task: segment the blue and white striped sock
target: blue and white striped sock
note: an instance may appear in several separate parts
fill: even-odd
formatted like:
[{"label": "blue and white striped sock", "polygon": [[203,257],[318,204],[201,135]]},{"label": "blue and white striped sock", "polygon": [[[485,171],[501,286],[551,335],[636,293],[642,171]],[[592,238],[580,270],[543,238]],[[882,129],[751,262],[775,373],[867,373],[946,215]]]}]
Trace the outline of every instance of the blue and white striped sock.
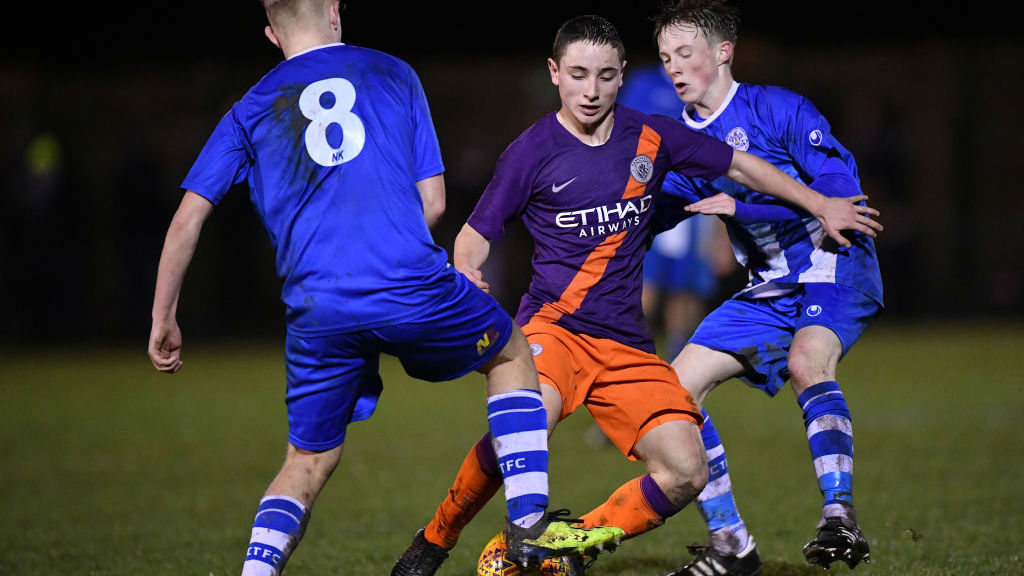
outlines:
[{"label": "blue and white striped sock", "polygon": [[488,398],[488,420],[497,462],[503,478],[509,520],[520,527],[529,527],[542,517],[548,504],[548,472],[547,417],[539,391],[527,390],[518,390],[512,392],[495,395]]},{"label": "blue and white striped sock", "polygon": [[854,523],[852,498],[853,440],[851,417],[847,404],[837,382],[828,381],[813,385],[800,394],[797,400],[802,410],[812,459],[821,492],[824,498],[822,518],[837,516]]},{"label": "blue and white striped sock", "polygon": [[697,498],[696,505],[708,527],[713,548],[720,553],[727,555],[736,555],[746,547],[749,537],[749,533],[740,515],[733,495],[725,452],[719,436],[707,412],[702,409],[704,423],[701,433],[708,459],[709,475],[708,482]]},{"label": "blue and white striped sock", "polygon": [[285,496],[266,496],[261,501],[255,517],[251,538],[241,576],[276,576],[281,573],[288,558],[302,537],[306,520],[308,516],[305,507],[295,499]]}]

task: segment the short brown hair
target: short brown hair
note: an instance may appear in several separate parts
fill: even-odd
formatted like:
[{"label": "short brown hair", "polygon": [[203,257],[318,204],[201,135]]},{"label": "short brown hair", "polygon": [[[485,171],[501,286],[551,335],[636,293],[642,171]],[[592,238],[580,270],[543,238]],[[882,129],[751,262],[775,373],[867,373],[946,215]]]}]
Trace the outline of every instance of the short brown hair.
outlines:
[{"label": "short brown hair", "polygon": [[576,16],[562,24],[556,35],[552,51],[552,58],[557,64],[569,45],[575,42],[585,42],[597,45],[608,45],[615,49],[621,62],[625,57],[625,48],[617,30],[611,22],[601,16],[591,15]]},{"label": "short brown hair", "polygon": [[702,32],[708,41],[727,41],[735,45],[737,41],[737,30],[740,19],[738,9],[730,5],[724,0],[680,0],[679,2],[666,8],[659,16],[655,18],[654,39],[656,43],[662,32],[668,28],[679,25],[690,24]]}]

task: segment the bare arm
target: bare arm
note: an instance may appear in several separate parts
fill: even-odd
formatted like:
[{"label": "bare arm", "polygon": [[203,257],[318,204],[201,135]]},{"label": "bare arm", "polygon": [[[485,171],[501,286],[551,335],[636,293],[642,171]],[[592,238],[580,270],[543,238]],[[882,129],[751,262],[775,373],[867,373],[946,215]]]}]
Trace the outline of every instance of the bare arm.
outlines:
[{"label": "bare arm", "polygon": [[438,175],[421,180],[416,183],[423,205],[425,219],[429,227],[433,228],[440,219],[444,212],[446,207],[446,192],[443,174]]},{"label": "bare arm", "polygon": [[489,292],[489,284],[483,280],[481,268],[488,258],[490,249],[490,241],[483,236],[469,225],[465,224],[457,236],[454,246],[453,254],[455,267],[485,292]]},{"label": "bare arm", "polygon": [[848,247],[851,242],[841,235],[841,230],[852,230],[864,233],[874,238],[883,226],[867,215],[879,215],[876,209],[860,210],[847,199],[824,196],[798,182],[767,162],[753,155],[740,151],[734,151],[733,159],[726,176],[747,187],[788,202],[804,209],[820,221],[825,232],[841,246]]},{"label": "bare arm", "polygon": [[209,201],[194,192],[187,191],[169,226],[160,260],[152,310],[152,326],[148,349],[149,356],[155,368],[162,372],[174,373],[181,368],[180,352],[182,342],[181,333],[176,320],[176,309],[185,274],[193,256],[204,222],[212,212],[213,206]]}]

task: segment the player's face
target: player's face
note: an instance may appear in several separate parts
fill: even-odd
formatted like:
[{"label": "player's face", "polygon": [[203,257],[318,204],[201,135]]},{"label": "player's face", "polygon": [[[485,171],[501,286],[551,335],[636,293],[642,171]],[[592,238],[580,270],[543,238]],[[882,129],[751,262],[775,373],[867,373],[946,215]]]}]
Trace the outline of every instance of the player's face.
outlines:
[{"label": "player's face", "polygon": [[625,62],[621,60],[615,48],[606,44],[595,44],[587,42],[573,42],[566,49],[559,62],[549,59],[548,62],[552,83],[558,87],[562,107],[561,113],[584,128],[594,127],[602,122],[614,106],[618,91],[622,84],[622,70]]},{"label": "player's face", "polygon": [[667,27],[658,37],[659,55],[667,73],[672,80],[678,95],[685,103],[699,106],[705,105],[713,109],[718,108],[707,100],[712,97],[719,75],[719,67],[722,62],[722,47],[709,43],[705,35],[694,26],[688,23]]}]

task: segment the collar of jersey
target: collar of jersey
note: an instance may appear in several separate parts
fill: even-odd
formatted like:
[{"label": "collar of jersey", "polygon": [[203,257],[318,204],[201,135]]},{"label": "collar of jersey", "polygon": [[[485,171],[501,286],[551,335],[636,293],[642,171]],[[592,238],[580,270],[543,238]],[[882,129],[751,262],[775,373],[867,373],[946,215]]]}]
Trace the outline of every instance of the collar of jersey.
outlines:
[{"label": "collar of jersey", "polygon": [[693,107],[688,105],[683,112],[682,117],[685,123],[692,128],[699,129],[703,129],[715,120],[729,105],[739,87],[739,83],[734,80],[726,97],[716,111],[707,118],[700,121],[695,120],[693,116]]},{"label": "collar of jersey", "polygon": [[301,55],[317,50],[324,48],[345,45],[341,42],[337,42],[335,43],[331,43],[320,45],[314,46],[294,54],[288,58],[289,60]]}]

